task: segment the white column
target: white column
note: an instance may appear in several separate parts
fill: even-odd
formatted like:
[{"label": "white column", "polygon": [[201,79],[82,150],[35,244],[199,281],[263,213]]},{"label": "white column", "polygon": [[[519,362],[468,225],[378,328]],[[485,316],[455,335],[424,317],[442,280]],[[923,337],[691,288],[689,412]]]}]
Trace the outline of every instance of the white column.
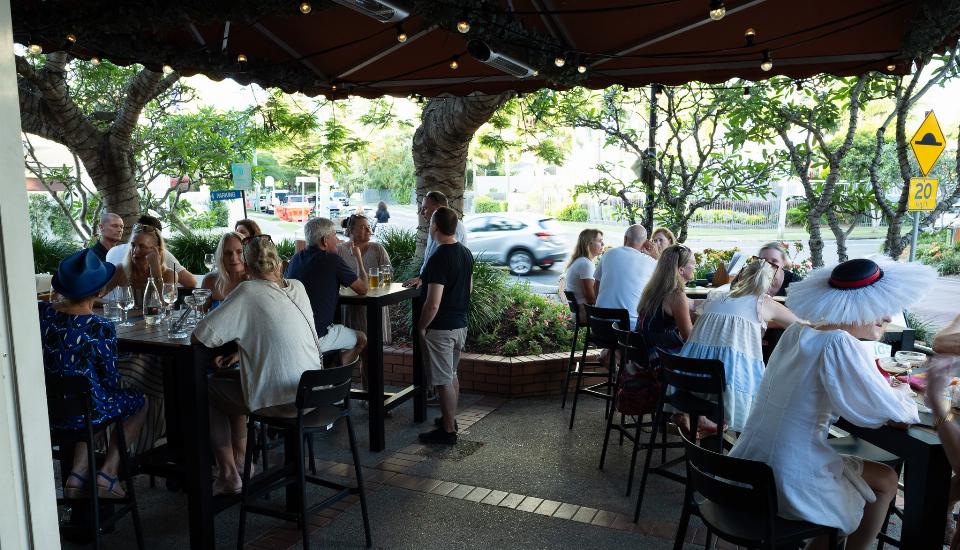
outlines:
[{"label": "white column", "polygon": [[0,56],[0,167],[6,176],[0,179],[0,270],[0,511],[0,549],[60,548],[57,520],[43,368],[33,272],[33,261],[22,153],[18,96],[13,50],[13,36],[9,0],[0,0],[0,52],[6,52]]}]

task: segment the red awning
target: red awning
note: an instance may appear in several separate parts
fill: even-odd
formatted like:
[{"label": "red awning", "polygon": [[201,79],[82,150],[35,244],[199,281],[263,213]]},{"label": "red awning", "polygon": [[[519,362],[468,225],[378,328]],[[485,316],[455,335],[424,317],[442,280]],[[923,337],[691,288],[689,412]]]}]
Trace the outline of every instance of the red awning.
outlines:
[{"label": "red awning", "polygon": [[[757,81],[777,74],[801,79],[820,73],[851,75],[873,70],[909,73],[911,60],[921,52],[953,43],[959,24],[949,19],[952,3],[933,0],[744,0],[726,2],[726,15],[719,21],[710,20],[707,0],[504,0],[480,2],[438,2],[390,0],[390,5],[407,7],[409,17],[374,0],[313,1],[307,14],[300,13],[301,2],[269,0],[191,1],[21,0],[12,3],[16,40],[41,44],[45,51],[69,48],[77,57],[100,57],[119,64],[140,63],[159,71],[166,64],[185,75],[202,73],[214,79],[230,77],[243,84],[253,83],[328,97],[395,95],[493,93],[567,87],[578,84],[600,89],[616,83],[634,87],[655,82],[671,85],[690,81],[720,82],[738,77]],[[519,78],[477,60],[467,52],[471,39],[475,50],[486,48],[506,55],[515,69],[531,68],[537,75]],[[383,23],[343,4],[379,5],[387,15],[394,13],[401,21]],[[774,63],[771,71],[760,70],[765,51]],[[455,30],[459,18],[470,22],[466,35]],[[751,46],[744,37],[747,28],[756,31]],[[408,37],[402,44],[396,39],[401,29]],[[564,58],[563,68],[553,63],[556,57]],[[455,58],[458,69],[449,68]]]}]

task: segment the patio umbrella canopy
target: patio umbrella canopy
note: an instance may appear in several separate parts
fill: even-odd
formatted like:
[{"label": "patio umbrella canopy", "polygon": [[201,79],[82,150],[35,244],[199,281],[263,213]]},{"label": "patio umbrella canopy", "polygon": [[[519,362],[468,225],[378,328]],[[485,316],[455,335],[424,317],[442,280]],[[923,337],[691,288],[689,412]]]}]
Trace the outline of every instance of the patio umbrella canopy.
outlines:
[{"label": "patio umbrella canopy", "polygon": [[489,0],[481,1],[325,0],[303,1],[253,0],[219,1],[14,0],[12,7],[16,41],[41,47],[42,51],[69,50],[75,57],[107,59],[118,64],[141,63],[154,70],[175,70],[184,75],[199,74],[334,98],[351,94],[363,97],[516,92],[581,85],[599,89],[612,85],[678,84],[689,81],[721,82],[736,77],[756,81],[780,74],[799,79],[821,73],[851,75],[873,70],[909,74],[912,60],[956,41],[960,14],[956,0],[663,0]]}]

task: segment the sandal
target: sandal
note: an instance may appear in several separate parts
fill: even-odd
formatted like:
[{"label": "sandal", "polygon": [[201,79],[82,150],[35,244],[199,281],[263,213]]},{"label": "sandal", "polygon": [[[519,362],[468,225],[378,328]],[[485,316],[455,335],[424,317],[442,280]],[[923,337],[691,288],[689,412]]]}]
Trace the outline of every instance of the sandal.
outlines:
[{"label": "sandal", "polygon": [[234,487],[224,485],[226,484],[221,484],[219,479],[214,481],[212,489],[212,496],[228,496],[239,495],[242,490],[242,482]]},{"label": "sandal", "polygon": [[98,484],[97,487],[98,497],[104,499],[122,499],[127,497],[126,493],[119,485],[119,481],[118,477],[111,477],[101,471],[97,471],[97,477],[105,480],[110,484],[105,487]]},{"label": "sandal", "polygon": [[75,472],[70,472],[68,479],[75,478],[80,481],[80,487],[69,487],[64,484],[63,491],[64,498],[73,499],[79,499],[85,497],[87,492],[88,479]]}]

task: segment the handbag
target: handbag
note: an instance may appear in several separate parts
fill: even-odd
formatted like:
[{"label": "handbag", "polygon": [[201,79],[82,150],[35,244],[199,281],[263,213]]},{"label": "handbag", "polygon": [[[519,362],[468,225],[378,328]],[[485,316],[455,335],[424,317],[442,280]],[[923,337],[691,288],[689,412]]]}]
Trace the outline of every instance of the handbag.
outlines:
[{"label": "handbag", "polygon": [[661,388],[659,368],[644,368],[636,366],[633,373],[628,372],[632,369],[626,368],[622,369],[617,381],[616,396],[616,410],[624,415],[637,416],[655,414],[661,393]]}]

